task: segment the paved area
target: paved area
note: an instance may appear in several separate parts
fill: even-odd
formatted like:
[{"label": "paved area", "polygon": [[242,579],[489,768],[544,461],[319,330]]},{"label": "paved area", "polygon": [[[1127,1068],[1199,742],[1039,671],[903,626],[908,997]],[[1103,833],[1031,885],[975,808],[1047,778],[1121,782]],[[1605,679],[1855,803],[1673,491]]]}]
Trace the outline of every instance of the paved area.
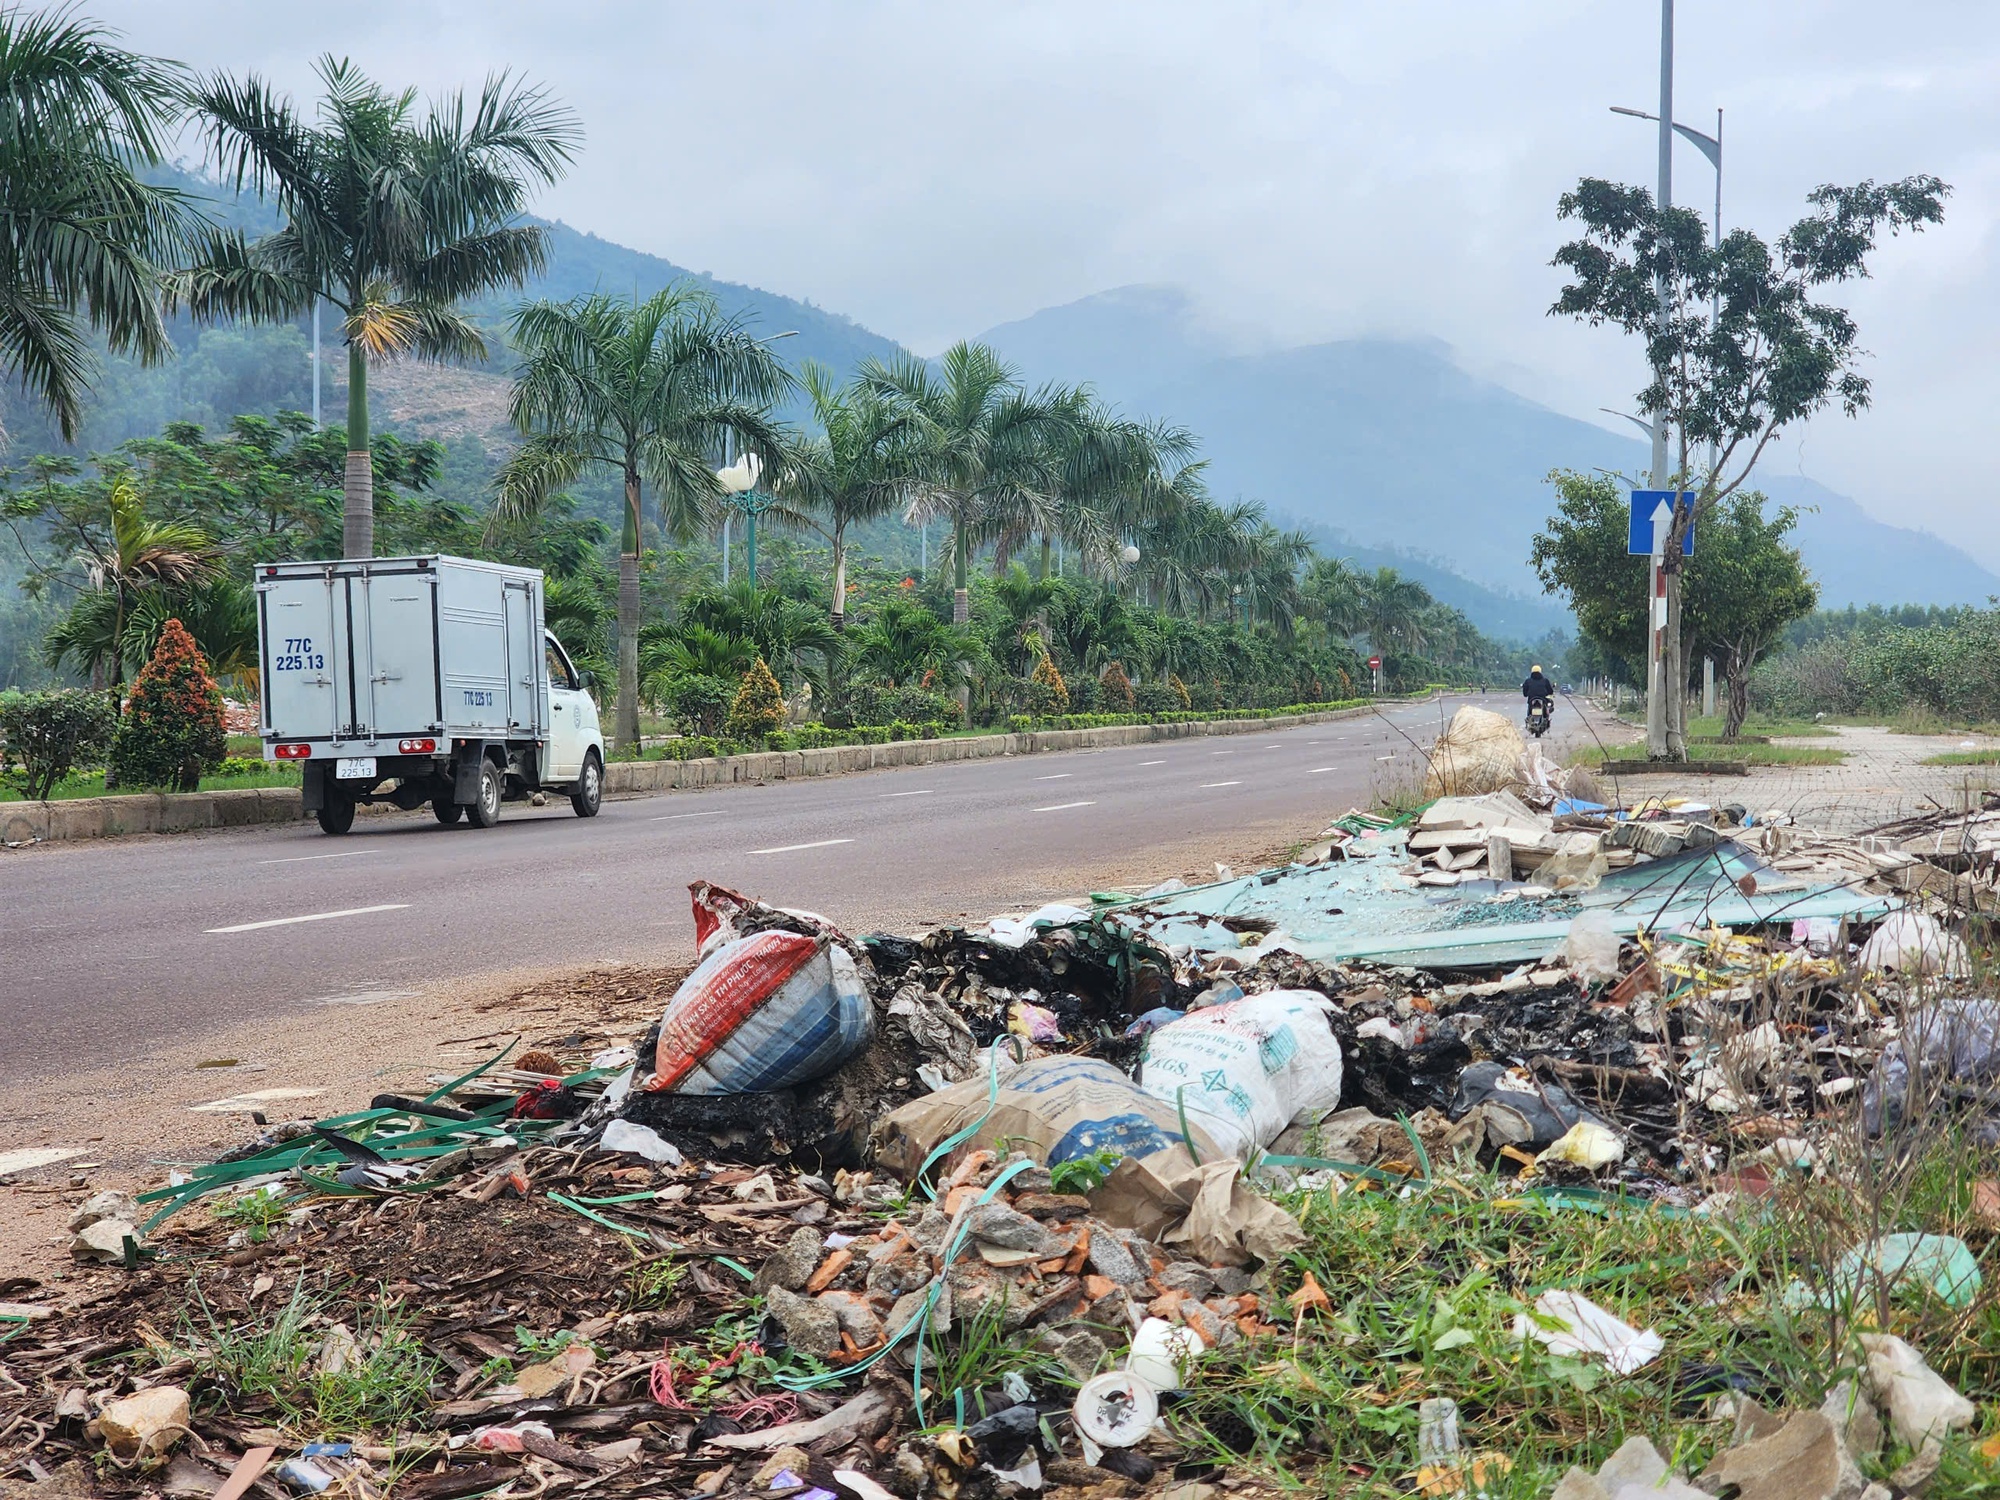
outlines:
[{"label": "paved area", "polygon": [[[57,1076],[231,1025],[316,1013],[336,1029],[357,1005],[401,1006],[442,982],[603,962],[662,962],[692,947],[686,884],[700,877],[826,914],[851,930],[912,930],[1174,874],[1207,873],[1215,860],[1245,863],[1308,838],[1348,807],[1372,805],[1421,776],[1421,756],[1459,700],[1389,707],[1382,714],[1278,731],[678,793],[609,803],[597,820],[577,820],[563,801],[539,811],[511,803],[496,829],[439,828],[426,813],[366,819],[346,838],[327,839],[312,824],[48,846],[0,854],[0,906],[7,934],[0,968],[1,1080]],[[1553,754],[1582,734],[1575,715],[1559,718]]]},{"label": "paved area", "polygon": [[1994,749],[2000,742],[1988,737],[1951,734],[1938,736],[1902,734],[1883,727],[1839,727],[1834,735],[1777,739],[1779,745],[1839,749],[1846,755],[1838,765],[1789,765],[1756,767],[1745,777],[1654,776],[1623,778],[1621,789],[1627,802],[1652,792],[1684,794],[1715,805],[1740,804],[1754,814],[1772,810],[1789,813],[1797,823],[1833,832],[1851,833],[1927,811],[1976,807],[1982,790],[2000,787],[2000,766],[1928,766],[1922,762],[1941,753],[1970,748]]}]

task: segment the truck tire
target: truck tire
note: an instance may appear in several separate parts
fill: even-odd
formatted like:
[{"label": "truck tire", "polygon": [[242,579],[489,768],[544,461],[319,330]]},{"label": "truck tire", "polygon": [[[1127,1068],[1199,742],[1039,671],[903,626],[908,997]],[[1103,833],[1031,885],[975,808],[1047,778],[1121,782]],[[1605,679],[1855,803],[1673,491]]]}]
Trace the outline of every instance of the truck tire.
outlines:
[{"label": "truck tire", "polygon": [[601,807],[603,791],[603,769],[596,750],[588,751],[570,800],[576,815],[582,818],[590,818],[597,815]]},{"label": "truck tire", "polygon": [[350,831],[356,814],[356,803],[353,798],[341,795],[329,790],[324,803],[315,815],[319,825],[324,833],[331,836],[345,835]]},{"label": "truck tire", "polygon": [[436,820],[440,825],[451,826],[460,823],[465,809],[448,795],[433,797],[430,805]]},{"label": "truck tire", "polygon": [[482,763],[477,801],[467,809],[472,825],[482,828],[490,828],[499,822],[503,790],[503,780],[501,770],[490,761]]}]

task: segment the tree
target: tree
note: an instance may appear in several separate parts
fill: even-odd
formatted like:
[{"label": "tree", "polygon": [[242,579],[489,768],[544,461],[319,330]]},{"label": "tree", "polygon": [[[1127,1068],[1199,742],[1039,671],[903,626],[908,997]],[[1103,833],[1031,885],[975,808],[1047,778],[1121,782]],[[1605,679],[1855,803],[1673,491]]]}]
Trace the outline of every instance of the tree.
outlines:
[{"label": "tree", "polygon": [[100,331],[111,349],[157,365],[171,354],[159,298],[159,273],[189,253],[201,222],[177,193],[142,182],[137,168],[160,162],[162,143],[179,119],[182,76],[177,66],[127,53],[110,44],[110,32],[63,9],[37,14],[11,9],[0,12],[0,370],[21,381],[54,418],[65,443],[76,438],[97,364],[83,324]]},{"label": "tree", "polygon": [[887,514],[899,506],[912,471],[911,416],[885,399],[878,390],[860,382],[838,387],[826,367],[810,362],[803,369],[802,380],[820,432],[795,445],[774,490],[808,516],[808,523],[828,540],[832,553],[831,620],[836,631],[846,628],[847,531],[855,524]]},{"label": "tree", "polygon": [[[0,693],[0,778],[10,781],[29,800],[44,800],[77,765],[96,765],[110,744],[117,721],[117,700],[108,693],[82,689],[60,688],[30,693]],[[18,771],[8,766],[11,760],[20,762]]]},{"label": "tree", "polygon": [[1370,642],[1381,655],[1394,651],[1415,652],[1424,649],[1424,612],[1433,602],[1427,590],[1419,583],[1402,575],[1394,568],[1384,566],[1366,578],[1363,618]]},{"label": "tree", "polygon": [[970,618],[967,568],[971,548],[1004,524],[1045,529],[1053,512],[1048,497],[1055,486],[1063,439],[1074,417],[1066,394],[1048,387],[1028,394],[1020,386],[1015,372],[987,345],[959,342],[933,363],[904,356],[887,365],[871,360],[860,370],[863,383],[910,418],[914,445],[911,513],[919,520],[946,519],[953,531],[953,624],[964,625]]},{"label": "tree", "polygon": [[182,791],[195,791],[205,769],[221,761],[228,752],[221,695],[190,635],[177,620],[166,621],[157,649],[134,683],[129,701],[111,744],[110,771],[117,784],[161,787]]},{"label": "tree", "polygon": [[784,456],[783,442],[767,410],[790,386],[790,376],[768,347],[750,337],[739,318],[722,316],[707,293],[686,285],[665,288],[643,302],[624,302],[600,294],[562,302],[536,301],[516,311],[510,336],[523,361],[511,398],[510,417],[528,439],[501,471],[497,512],[504,519],[526,519],[591,466],[615,469],[623,481],[624,501],[618,577],[616,745],[623,750],[638,745],[640,574],[644,484],[657,491],[663,528],[671,537],[689,538],[718,520],[722,493],[712,469],[727,435],[764,456],[768,467]]},{"label": "tree", "polygon": [[[1762,494],[1739,490],[1704,524],[1695,555],[1685,567],[1685,603],[1678,625],[1689,647],[1714,650],[1722,658],[1728,689],[1727,736],[1739,734],[1747,710],[1750,673],[1791,621],[1811,613],[1818,597],[1796,550],[1784,542],[1796,523],[1797,511],[1785,506],[1766,518]],[[1548,592],[1567,595],[1583,636],[1605,653],[1627,681],[1643,675],[1648,617],[1646,592],[1647,558],[1627,555],[1628,506],[1615,478],[1558,470],[1552,477],[1559,508],[1533,543],[1530,559]],[[1675,680],[1684,690],[1687,673]]]},{"label": "tree", "polygon": [[1343,638],[1359,635],[1368,627],[1368,578],[1343,558],[1315,558],[1307,568],[1299,589],[1307,613],[1333,635]]},{"label": "tree", "polygon": [[1039,655],[1031,677],[1028,698],[1028,706],[1031,713],[1044,716],[1066,713],[1069,705],[1069,694],[1063,678],[1050,655],[1044,650]]},{"label": "tree", "polygon": [[776,679],[763,659],[759,656],[743,675],[728,720],[728,728],[732,734],[754,739],[776,731],[784,725],[786,707]]},{"label": "tree", "polygon": [[265,321],[295,318],[323,298],[341,310],[348,353],[348,398],[342,548],[347,557],[374,556],[374,499],[367,389],[368,361],[410,354],[432,359],[483,359],[486,342],[457,304],[501,285],[519,286],[545,265],[544,227],[521,222],[531,185],[559,179],[582,140],[575,116],[540,89],[511,83],[505,74],[490,77],[469,110],[463,95],[447,95],[417,119],[415,90],[390,94],[349,62],[327,56],[317,66],[326,89],[317,126],[255,74],[238,83],[220,74],[201,80],[193,95],[206,124],[212,158],[235,189],[251,188],[277,202],[286,224],[252,243],[236,232],[211,232],[196,266],[172,285],[196,316],[243,315]]},{"label": "tree", "polygon": [[[1870,403],[1870,383],[1859,372],[1858,328],[1845,308],[1812,300],[1821,289],[1865,276],[1878,235],[1940,223],[1948,187],[1935,176],[1915,175],[1893,183],[1819,187],[1807,196],[1814,209],[1769,245],[1750,229],[1735,230],[1715,246],[1699,213],[1689,208],[1660,208],[1644,189],[1586,178],[1559,199],[1558,217],[1580,221],[1582,235],[1558,249],[1553,263],[1572,276],[1550,311],[1596,325],[1609,323],[1644,340],[1651,379],[1637,396],[1639,408],[1674,434],[1671,489],[1692,489],[1694,500],[1677,506],[1663,557],[1667,602],[1667,684],[1685,682],[1682,536],[1742,486],[1766,448],[1789,427],[1836,403],[1852,418]],[[1665,743],[1648,746],[1651,754],[1685,758],[1682,694],[1667,692]]]}]

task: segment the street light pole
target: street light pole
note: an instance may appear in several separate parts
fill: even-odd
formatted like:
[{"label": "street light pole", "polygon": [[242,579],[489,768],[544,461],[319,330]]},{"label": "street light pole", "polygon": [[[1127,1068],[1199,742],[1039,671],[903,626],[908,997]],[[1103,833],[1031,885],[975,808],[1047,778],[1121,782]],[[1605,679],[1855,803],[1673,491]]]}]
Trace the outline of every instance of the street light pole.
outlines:
[{"label": "street light pole", "polygon": [[[1666,686],[1665,613],[1663,591],[1664,538],[1660,527],[1655,525],[1649,572],[1647,751],[1650,759],[1664,759],[1668,752]],[[1673,90],[1673,0],[1661,0],[1660,97],[1658,124],[1658,209],[1663,212],[1671,205]],[[1654,413],[1651,487],[1663,491],[1668,484],[1668,426],[1663,413]],[[1663,338],[1667,328],[1666,282],[1663,274],[1654,280],[1659,324]]]}]

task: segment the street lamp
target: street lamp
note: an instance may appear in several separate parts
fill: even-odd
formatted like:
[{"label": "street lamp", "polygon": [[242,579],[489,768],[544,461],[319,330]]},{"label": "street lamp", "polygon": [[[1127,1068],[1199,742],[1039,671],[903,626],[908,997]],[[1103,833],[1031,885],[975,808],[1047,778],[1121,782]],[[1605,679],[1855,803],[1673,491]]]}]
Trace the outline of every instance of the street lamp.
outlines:
[{"label": "street lamp", "polygon": [[[1721,240],[1722,148],[1722,109],[1718,107],[1716,133],[1712,136],[1676,122],[1672,126],[1673,131],[1689,141],[1709,160],[1716,173],[1713,232],[1715,245],[1719,248]],[[1659,116],[1636,108],[1621,106],[1610,106],[1613,113],[1657,123]]]},{"label": "street lamp", "polygon": [[763,466],[757,453],[746,451],[735,463],[715,471],[716,480],[724,492],[726,504],[746,516],[747,562],[749,581],[754,589],[756,585],[756,518],[774,503],[774,497],[760,493],[755,488]]}]

